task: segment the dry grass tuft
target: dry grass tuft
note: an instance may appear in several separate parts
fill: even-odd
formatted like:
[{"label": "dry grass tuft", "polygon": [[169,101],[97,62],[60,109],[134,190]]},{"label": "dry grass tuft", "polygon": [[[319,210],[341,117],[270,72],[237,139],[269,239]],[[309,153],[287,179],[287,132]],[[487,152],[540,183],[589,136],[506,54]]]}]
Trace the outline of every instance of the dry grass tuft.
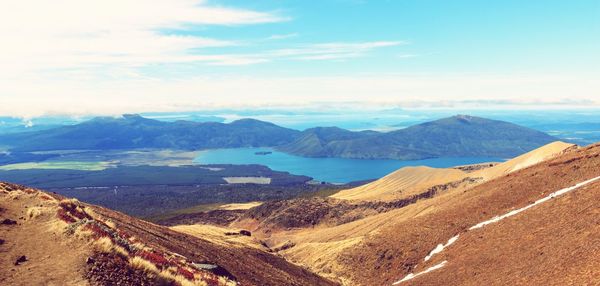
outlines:
[{"label": "dry grass tuft", "polygon": [[111,220],[109,219],[103,222],[108,226],[108,227],[112,229],[116,229],[116,224]]},{"label": "dry grass tuft", "polygon": [[142,270],[148,274],[152,274],[157,275],[159,272],[158,268],[152,263],[138,256],[134,256],[129,259],[129,262],[132,267]]},{"label": "dry grass tuft", "polygon": [[96,220],[100,220],[100,216],[90,207],[83,207],[84,211],[93,219]]},{"label": "dry grass tuft", "polygon": [[233,281],[221,276],[220,278],[219,276],[219,285],[230,286],[238,286],[237,282]]},{"label": "dry grass tuft", "polygon": [[8,193],[8,198],[12,200],[16,200],[20,199],[23,194],[24,194],[23,192],[19,190],[15,190]]},{"label": "dry grass tuft", "polygon": [[109,253],[115,253],[119,255],[124,258],[128,258],[129,254],[124,248],[120,246],[115,244],[110,238],[106,237],[102,237],[97,240],[96,239],[94,243],[100,252]]},{"label": "dry grass tuft", "polygon": [[49,231],[57,233],[63,233],[68,225],[69,224],[61,220],[53,220],[47,223],[47,225]]},{"label": "dry grass tuft", "polygon": [[95,245],[100,252],[107,253],[112,253],[113,251],[114,244],[113,243],[108,237],[102,237],[94,242]]},{"label": "dry grass tuft", "polygon": [[40,194],[40,199],[47,201],[55,201],[57,200],[52,197],[48,195],[41,193]]},{"label": "dry grass tuft", "polygon": [[26,215],[26,220],[30,220],[35,219],[42,215],[43,213],[43,208],[39,207],[32,207],[28,209]]},{"label": "dry grass tuft", "polygon": [[180,274],[176,274],[171,271],[167,270],[164,270],[159,273],[160,278],[161,277],[162,277],[167,280],[174,281],[179,285],[184,286],[208,286],[208,285],[205,281],[199,280],[193,280],[193,273],[192,275],[192,279],[189,279]]}]

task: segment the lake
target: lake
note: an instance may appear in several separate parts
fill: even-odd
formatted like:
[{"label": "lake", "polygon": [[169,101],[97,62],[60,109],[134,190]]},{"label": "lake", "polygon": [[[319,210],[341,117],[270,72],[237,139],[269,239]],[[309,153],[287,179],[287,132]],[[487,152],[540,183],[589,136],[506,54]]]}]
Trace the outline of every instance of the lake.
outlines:
[{"label": "lake", "polygon": [[[493,162],[505,161],[500,158],[484,157],[441,158],[409,161],[391,160],[370,160],[335,158],[308,158],[291,155],[273,150],[269,148],[237,148],[235,149],[218,149],[201,151],[198,156],[194,159],[194,163],[199,164],[258,164],[267,166],[273,170],[286,171],[293,174],[310,176],[317,180],[334,183],[339,183],[380,178],[402,167],[409,166],[427,166],[439,168],[486,162]],[[256,152],[273,152],[267,155],[257,155]]]}]

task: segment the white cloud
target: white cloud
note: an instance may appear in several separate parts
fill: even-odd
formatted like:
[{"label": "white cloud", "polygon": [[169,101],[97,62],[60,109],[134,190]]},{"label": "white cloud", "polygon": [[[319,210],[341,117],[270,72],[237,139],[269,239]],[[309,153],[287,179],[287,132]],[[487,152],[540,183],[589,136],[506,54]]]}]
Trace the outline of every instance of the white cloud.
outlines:
[{"label": "white cloud", "polygon": [[292,38],[298,37],[300,35],[297,33],[291,33],[287,34],[278,34],[272,35],[267,38],[267,40],[280,40]]},{"label": "white cloud", "polygon": [[0,49],[0,75],[13,77],[42,70],[69,68],[87,68],[97,65],[115,65],[123,67],[139,66],[160,63],[172,63],[201,61],[226,63],[240,60],[235,57],[197,55],[190,52],[191,49],[228,46],[237,44],[233,42],[195,36],[167,35],[159,31],[170,28],[184,29],[190,25],[239,25],[277,22],[288,20],[273,14],[254,11],[210,6],[202,0],[154,0],[150,1],[136,0],[58,0],[48,1],[26,0],[12,0],[2,4],[0,11],[0,35],[2,35],[2,45]]},{"label": "white cloud", "polygon": [[338,59],[353,58],[362,56],[371,51],[378,48],[390,47],[405,44],[405,42],[397,41],[376,41],[372,42],[344,43],[341,42],[325,43],[303,45],[296,48],[274,50],[267,54],[274,57],[304,60],[323,60]]}]

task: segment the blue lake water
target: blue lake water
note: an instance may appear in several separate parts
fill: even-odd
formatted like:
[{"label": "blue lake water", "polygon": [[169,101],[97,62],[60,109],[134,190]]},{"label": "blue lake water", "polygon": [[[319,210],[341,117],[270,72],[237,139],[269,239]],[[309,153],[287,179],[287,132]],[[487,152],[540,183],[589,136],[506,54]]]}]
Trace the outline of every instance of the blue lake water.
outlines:
[{"label": "blue lake water", "polygon": [[[504,161],[503,159],[490,157],[477,157],[443,158],[410,161],[390,160],[372,160],[329,158],[306,158],[275,151],[269,148],[238,148],[234,149],[219,149],[202,151],[194,161],[198,164],[258,164],[267,166],[273,170],[286,171],[293,174],[310,176],[317,180],[335,183],[344,183],[355,181],[380,178],[402,167],[409,166],[451,167],[453,166],[496,161],[494,162]],[[274,153],[267,155],[258,155],[254,152],[269,151]]]}]

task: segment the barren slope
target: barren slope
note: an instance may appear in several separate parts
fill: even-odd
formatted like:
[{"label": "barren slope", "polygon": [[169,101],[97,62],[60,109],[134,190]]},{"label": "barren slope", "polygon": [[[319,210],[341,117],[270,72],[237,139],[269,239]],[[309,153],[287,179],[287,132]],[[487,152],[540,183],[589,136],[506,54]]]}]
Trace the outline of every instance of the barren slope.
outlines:
[{"label": "barren slope", "polygon": [[[0,284],[7,285],[106,285],[118,283],[125,285],[332,285],[335,284],[288,262],[281,258],[244,244],[215,241],[215,236],[212,241],[181,233],[110,210],[20,186],[0,183],[0,213],[3,223],[0,227],[0,249],[3,253],[0,259]],[[27,261],[15,266],[16,260],[22,255],[27,256]]]},{"label": "barren slope", "polygon": [[460,180],[468,175],[460,170],[448,168],[435,168],[420,166],[418,167],[404,167],[378,180],[363,186],[347,190],[340,191],[330,197],[348,200],[382,200],[391,199],[409,196],[435,185]]},{"label": "barren slope", "polygon": [[340,191],[331,197],[348,200],[390,200],[408,197],[422,192],[428,188],[436,185],[459,181],[467,177],[474,178],[480,178],[484,181],[490,180],[538,163],[557,156],[576,145],[558,141],[546,145],[522,155],[497,165],[468,173],[452,168],[406,167],[398,170],[378,180],[363,186],[347,190]]},{"label": "barren slope", "polygon": [[[457,194],[440,196],[422,203],[437,202],[424,213],[420,213],[410,219],[395,220],[373,233],[343,254],[339,263],[345,266],[342,275],[361,285],[388,285],[401,279],[411,273],[417,273],[446,260],[447,264],[438,271],[440,276],[422,285],[444,285],[451,281],[461,284],[483,285],[488,284],[504,285],[513,283],[528,284],[532,281],[539,285],[558,284],[562,281],[588,282],[598,265],[598,230],[598,183],[577,190],[560,200],[552,200],[506,219],[497,225],[487,226],[474,231],[466,231],[471,227],[481,222],[526,206],[556,191],[596,177],[600,175],[600,146],[596,145],[580,150],[569,152],[559,157],[499,178]],[[443,244],[458,234],[462,237],[458,241],[433,259],[425,263],[424,258],[439,244]],[[397,218],[423,204],[418,203],[395,212]],[[429,276],[429,272],[407,283],[418,283]],[[552,262],[579,260],[570,265],[564,262],[550,267]],[[542,258],[535,258],[542,251],[546,263],[541,263]],[[521,226],[517,227],[517,219],[521,221]],[[585,191],[585,196],[575,197]],[[545,246],[544,242],[555,241]],[[526,277],[519,273],[530,273]],[[587,251],[589,255],[579,255]]]},{"label": "barren slope", "polygon": [[[422,242],[427,252],[453,236],[445,233],[443,227],[423,225],[422,220],[426,218],[436,220],[437,216],[442,216],[442,221],[456,227],[456,222],[443,220],[448,210],[460,208],[467,202],[477,205],[488,195],[496,192],[487,192],[491,182],[477,186],[477,182],[457,187],[444,189],[431,198],[424,197],[409,204],[386,210],[384,206],[391,203],[381,203],[365,201],[339,202],[324,200],[321,204],[314,199],[308,201],[296,200],[265,204],[249,211],[255,219],[237,221],[233,225],[250,229],[255,236],[287,258],[316,272],[349,285],[376,285],[394,282],[407,274],[419,262],[412,262],[398,253],[405,255],[418,250]],[[468,173],[467,176],[484,176],[483,172],[495,176],[510,175],[497,180],[504,180],[521,173],[517,170],[545,159],[577,152],[573,145],[557,142],[493,167]],[[513,201],[492,203],[490,209],[492,213],[496,209],[509,208],[521,202],[516,195]],[[409,235],[405,228],[433,230],[422,237],[420,234]],[[309,221],[309,225],[295,222]],[[530,196],[530,200],[534,200],[535,192]],[[522,179],[527,184],[528,177]],[[382,271],[391,275],[381,275]],[[494,184],[494,188],[502,187]]]}]

